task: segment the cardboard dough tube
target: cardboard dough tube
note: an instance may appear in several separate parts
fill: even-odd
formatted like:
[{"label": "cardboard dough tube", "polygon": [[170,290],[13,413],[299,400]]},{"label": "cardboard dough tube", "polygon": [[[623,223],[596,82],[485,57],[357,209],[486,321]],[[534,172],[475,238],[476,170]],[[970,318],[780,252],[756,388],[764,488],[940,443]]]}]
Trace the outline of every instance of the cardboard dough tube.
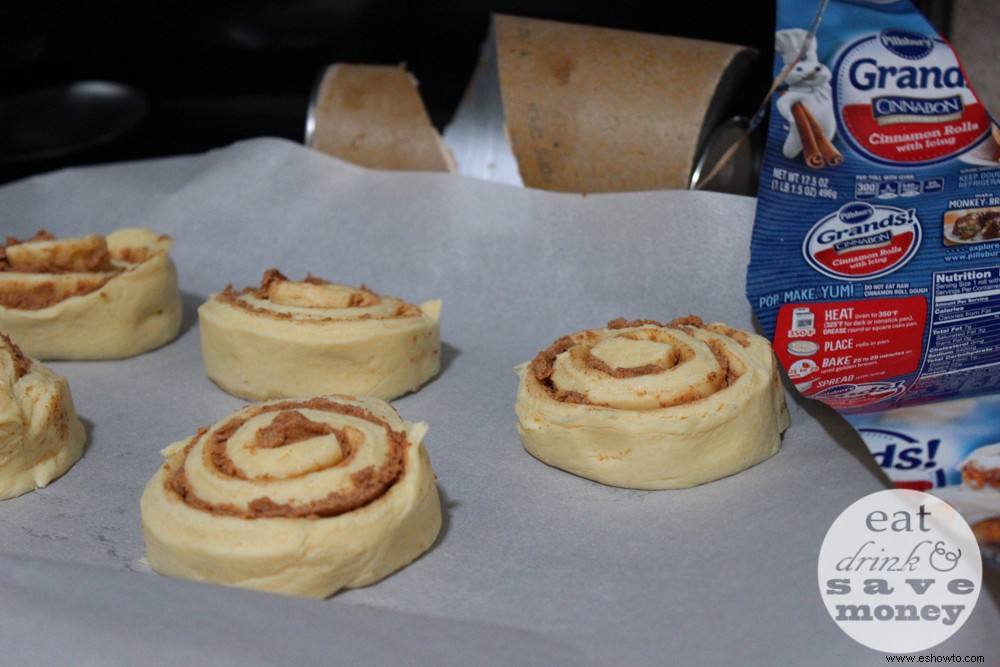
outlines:
[{"label": "cardboard dough tube", "polygon": [[416,79],[401,66],[335,64],[326,68],[313,92],[307,127],[306,144],[319,151],[362,166],[381,169],[452,172],[456,171],[453,158],[432,124],[418,92]]},{"label": "cardboard dough tube", "polygon": [[567,192],[604,192],[687,188],[700,146],[718,119],[737,78],[745,71],[756,52],[745,47],[704,41],[501,15],[494,15],[499,75],[508,132],[525,186]]}]

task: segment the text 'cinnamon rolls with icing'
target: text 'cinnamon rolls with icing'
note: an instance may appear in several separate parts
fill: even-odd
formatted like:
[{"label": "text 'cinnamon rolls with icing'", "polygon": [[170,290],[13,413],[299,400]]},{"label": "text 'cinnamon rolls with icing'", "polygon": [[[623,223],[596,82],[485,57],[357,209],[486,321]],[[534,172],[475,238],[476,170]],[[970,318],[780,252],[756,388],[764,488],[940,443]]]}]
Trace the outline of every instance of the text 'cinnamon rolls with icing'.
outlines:
[{"label": "text 'cinnamon rolls with icing'", "polygon": [[169,254],[172,239],[144,229],[132,228],[119,230],[105,236],[93,235],[59,240],[44,231],[25,241],[9,238],[0,250],[0,326],[29,356],[44,359],[109,359],[129,357],[160,347],[178,336],[181,323],[181,302],[175,268]]},{"label": "text 'cinnamon rolls with icing'", "polygon": [[67,381],[37,361],[26,356],[7,336],[0,334],[0,499],[11,498],[44,486],[67,471],[82,455],[86,436],[84,427],[77,417]]},{"label": "text 'cinnamon rolls with icing'", "polygon": [[163,575],[323,599],[344,587],[368,586],[410,563],[432,545],[442,524],[439,498],[424,441],[427,425],[406,423],[389,405],[379,399],[329,396],[300,400],[279,400],[251,405],[163,451],[166,462],[147,484],[140,503],[148,560],[153,569]]},{"label": "text 'cinnamon rolls with icing'", "polygon": [[737,473],[770,457],[780,448],[781,434],[788,426],[788,413],[771,347],[763,337],[719,324],[706,324],[695,316],[663,324],[646,320],[628,322],[623,319],[610,322],[607,328],[587,330],[560,338],[531,361],[516,368],[520,378],[516,404],[519,434],[526,450],[548,464],[609,485],[641,489],[685,488]]},{"label": "text 'cinnamon rolls with icing'", "polygon": [[354,288],[310,276],[302,281],[291,281],[275,269],[266,271],[260,286],[234,290],[231,285],[198,308],[203,356],[207,375],[228,393],[245,398],[259,400],[281,397],[299,397],[336,393],[371,396],[387,401],[414,390],[438,373],[440,366],[439,322],[441,302],[435,299],[416,306],[392,297],[377,294],[364,286]]}]

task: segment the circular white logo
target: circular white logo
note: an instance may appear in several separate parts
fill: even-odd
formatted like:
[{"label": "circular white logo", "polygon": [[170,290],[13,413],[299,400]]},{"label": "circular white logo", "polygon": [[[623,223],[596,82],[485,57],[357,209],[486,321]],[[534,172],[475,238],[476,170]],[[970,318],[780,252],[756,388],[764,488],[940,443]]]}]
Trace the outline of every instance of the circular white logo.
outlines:
[{"label": "circular white logo", "polygon": [[844,280],[869,280],[892,273],[907,263],[916,253],[921,243],[921,225],[915,210],[853,201],[815,223],[803,240],[803,256],[814,269],[828,276]]},{"label": "circular white logo", "polygon": [[826,608],[839,627],[856,641],[870,648],[887,653],[907,653],[925,650],[945,641],[963,625],[978,600],[982,581],[982,562],[977,541],[965,520],[949,505],[935,496],[914,490],[892,489],[871,494],[850,505],[832,524],[822,545],[818,562],[819,588]]},{"label": "circular white logo", "polygon": [[990,121],[988,112],[969,86],[957,57],[949,45],[937,37],[908,30],[889,28],[876,35],[863,37],[843,50],[833,67],[835,76],[832,83],[838,117],[839,137],[870,160],[887,165],[903,164],[924,165],[948,160],[978,144],[989,133]]}]

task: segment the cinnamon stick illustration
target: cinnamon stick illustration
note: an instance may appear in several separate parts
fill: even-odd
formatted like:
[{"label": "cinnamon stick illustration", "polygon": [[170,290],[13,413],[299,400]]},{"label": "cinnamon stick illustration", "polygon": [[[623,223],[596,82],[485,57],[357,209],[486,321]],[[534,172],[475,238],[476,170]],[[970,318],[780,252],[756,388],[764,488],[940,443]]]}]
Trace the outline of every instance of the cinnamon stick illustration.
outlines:
[{"label": "cinnamon stick illustration", "polygon": [[803,154],[806,164],[811,167],[818,168],[824,166],[825,162],[819,150],[813,130],[812,126],[808,120],[809,113],[801,103],[795,103],[792,107],[792,112],[796,127],[802,142]]},{"label": "cinnamon stick illustration", "polygon": [[792,105],[793,116],[803,144],[803,152],[807,165],[814,168],[820,168],[825,165],[836,166],[844,161],[843,155],[836,148],[825,134],[816,119],[802,103],[798,102]]}]

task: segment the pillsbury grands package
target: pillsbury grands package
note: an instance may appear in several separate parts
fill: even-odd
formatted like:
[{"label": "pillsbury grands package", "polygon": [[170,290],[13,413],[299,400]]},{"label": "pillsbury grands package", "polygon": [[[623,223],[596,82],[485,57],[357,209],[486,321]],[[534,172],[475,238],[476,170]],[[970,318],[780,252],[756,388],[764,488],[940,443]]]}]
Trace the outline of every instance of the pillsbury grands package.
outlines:
[{"label": "pillsbury grands package", "polygon": [[954,51],[910,2],[903,0],[777,0],[775,75],[780,84],[772,100],[747,280],[747,297],[794,386],[804,395],[828,403],[855,426],[886,473],[897,485],[938,492],[964,513],[984,544],[1000,545],[1000,433],[1000,134],[971,86]]}]

